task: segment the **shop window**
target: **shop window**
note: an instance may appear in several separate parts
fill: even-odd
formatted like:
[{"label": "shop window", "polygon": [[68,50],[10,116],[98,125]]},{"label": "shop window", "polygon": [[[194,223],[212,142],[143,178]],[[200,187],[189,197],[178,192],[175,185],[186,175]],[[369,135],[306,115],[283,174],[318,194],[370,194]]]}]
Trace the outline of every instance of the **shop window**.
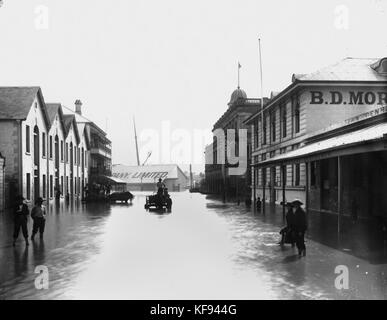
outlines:
[{"label": "shop window", "polygon": [[316,187],[317,183],[317,162],[311,162],[310,165],[310,184],[312,187]]},{"label": "shop window", "polygon": [[280,168],[282,169],[281,170],[282,174],[281,172],[282,180],[282,186],[286,186],[287,184],[287,167],[285,166]]}]

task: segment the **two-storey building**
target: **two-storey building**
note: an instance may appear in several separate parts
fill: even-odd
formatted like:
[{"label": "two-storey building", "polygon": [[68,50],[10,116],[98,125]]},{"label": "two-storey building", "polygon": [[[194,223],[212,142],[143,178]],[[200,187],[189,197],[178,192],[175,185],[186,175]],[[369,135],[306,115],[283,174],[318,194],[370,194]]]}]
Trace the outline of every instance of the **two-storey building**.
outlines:
[{"label": "two-storey building", "polygon": [[301,199],[304,203],[308,203],[308,197],[313,195],[307,189],[308,179],[311,175],[311,171],[320,170],[322,184],[317,193],[312,196],[319,202],[315,207],[320,211],[337,212],[337,193],[338,189],[337,176],[337,159],[329,159],[322,161],[317,169],[314,164],[308,167],[306,162],[302,161],[278,162],[272,160],[285,157],[289,153],[294,152],[305,145],[310,137],[317,132],[334,124],[370,111],[387,102],[386,83],[387,79],[385,71],[386,65],[386,59],[365,59],[347,58],[342,61],[313,73],[304,75],[293,75],[291,84],[284,90],[273,96],[262,112],[258,112],[249,118],[245,123],[250,125],[253,133],[252,146],[253,187],[256,196],[270,203],[279,203],[297,198]]}]

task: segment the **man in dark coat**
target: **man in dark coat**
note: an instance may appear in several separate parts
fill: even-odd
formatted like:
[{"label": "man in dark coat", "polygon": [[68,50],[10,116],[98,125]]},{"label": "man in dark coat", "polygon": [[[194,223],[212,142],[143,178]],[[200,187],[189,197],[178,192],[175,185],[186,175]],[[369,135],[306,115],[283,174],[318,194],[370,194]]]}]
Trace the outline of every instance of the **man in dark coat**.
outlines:
[{"label": "man in dark coat", "polygon": [[35,236],[38,232],[39,230],[41,240],[43,238],[43,234],[45,229],[46,212],[46,208],[42,205],[44,201],[40,196],[36,201],[36,205],[35,206],[32,210],[31,212],[31,216],[33,220],[33,229],[31,239],[33,241]]},{"label": "man in dark coat", "polygon": [[13,246],[17,245],[16,244],[16,241],[19,235],[21,228],[27,246],[29,245],[28,238],[28,230],[27,225],[29,213],[29,211],[28,207],[24,202],[25,199],[21,196],[17,196],[14,211],[14,227],[13,242]]},{"label": "man in dark coat", "polygon": [[292,202],[292,204],[294,208],[294,213],[293,228],[295,233],[296,241],[296,245],[298,249],[299,256],[303,255],[304,257],[306,254],[306,250],[304,238],[305,233],[307,229],[307,225],[306,214],[304,210],[303,210],[301,206],[303,203],[299,200],[297,199]]},{"label": "man in dark coat", "polygon": [[294,244],[294,229],[293,231],[294,217],[293,206],[291,202],[286,202],[285,206],[287,209],[286,218],[287,226],[282,229],[281,229],[280,233],[282,237],[280,243],[278,244],[283,245],[286,243],[291,243],[293,248]]}]

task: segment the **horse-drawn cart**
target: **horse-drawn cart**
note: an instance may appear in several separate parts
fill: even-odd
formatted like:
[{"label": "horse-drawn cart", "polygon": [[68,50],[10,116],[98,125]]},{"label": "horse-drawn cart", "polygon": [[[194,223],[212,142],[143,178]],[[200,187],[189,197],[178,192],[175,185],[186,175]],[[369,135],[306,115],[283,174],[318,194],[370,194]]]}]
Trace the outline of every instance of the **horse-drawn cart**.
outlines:
[{"label": "horse-drawn cart", "polygon": [[146,197],[146,202],[144,206],[145,209],[147,210],[153,207],[154,208],[159,210],[163,210],[164,208],[168,210],[171,210],[172,206],[172,200],[167,192],[160,193],[159,191],[159,193],[147,196]]}]

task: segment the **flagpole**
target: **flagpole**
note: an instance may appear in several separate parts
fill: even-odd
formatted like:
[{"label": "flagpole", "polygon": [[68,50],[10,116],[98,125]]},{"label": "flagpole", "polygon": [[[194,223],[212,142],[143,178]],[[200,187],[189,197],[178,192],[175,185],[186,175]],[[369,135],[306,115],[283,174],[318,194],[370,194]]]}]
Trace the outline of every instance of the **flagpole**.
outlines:
[{"label": "flagpole", "polygon": [[[261,101],[261,111],[260,113],[261,117],[262,137],[262,146],[263,144],[263,135],[265,134],[264,129],[264,120],[265,122],[263,108],[264,110],[263,95],[263,82],[262,61],[261,40],[259,37],[259,57],[260,73]],[[266,173],[261,167],[262,177],[262,184],[263,190],[262,201],[262,213],[265,214],[265,202],[266,177]],[[265,174],[265,176],[264,177],[264,172]]]},{"label": "flagpole", "polygon": [[238,90],[240,87],[240,64],[238,60],[237,70],[238,68]]}]

